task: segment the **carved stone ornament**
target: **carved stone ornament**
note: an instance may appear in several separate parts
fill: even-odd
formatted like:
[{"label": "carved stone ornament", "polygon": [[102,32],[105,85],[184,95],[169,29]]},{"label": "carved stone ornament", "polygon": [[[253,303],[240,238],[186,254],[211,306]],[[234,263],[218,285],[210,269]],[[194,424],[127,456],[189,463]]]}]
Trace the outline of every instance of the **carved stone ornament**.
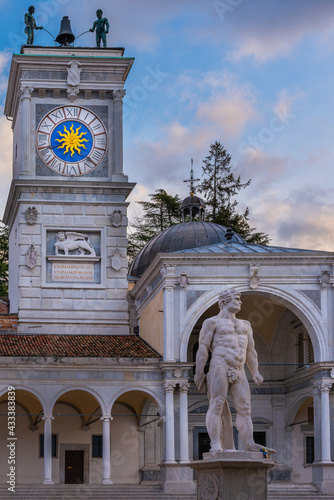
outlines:
[{"label": "carved stone ornament", "polygon": [[124,96],[125,96],[126,92],[125,90],[113,90],[112,92],[112,96],[114,101],[122,101]]},{"label": "carved stone ornament", "polygon": [[77,98],[79,91],[79,89],[78,88],[74,88],[68,87],[67,92],[68,99],[72,102],[74,102]]},{"label": "carved stone ornament", "polygon": [[78,95],[79,91],[78,85],[80,84],[80,72],[81,74],[80,64],[76,61],[71,61],[68,65],[67,71],[68,73],[67,80],[68,86],[67,91],[68,99],[72,102],[76,100]]},{"label": "carved stone ornament", "polygon": [[166,380],[164,383],[164,391],[167,392],[174,392],[175,387],[175,383],[174,383],[170,381]]},{"label": "carved stone ornament", "polygon": [[33,242],[25,254],[26,258],[26,263],[27,267],[31,268],[31,269],[35,267],[37,263],[37,250],[36,252]]},{"label": "carved stone ornament", "polygon": [[250,265],[250,287],[251,289],[255,289],[258,287],[260,280],[260,279],[258,275],[259,271],[259,267],[255,265]]},{"label": "carved stone ornament", "polygon": [[33,225],[36,224],[38,216],[38,212],[36,208],[34,207],[28,207],[24,213],[26,220],[29,225]]},{"label": "carved stone ornament", "polygon": [[216,500],[222,498],[219,493],[219,484],[220,482],[218,478],[218,473],[214,471],[214,472],[209,471],[204,474],[198,472],[197,485],[198,483],[198,500]]},{"label": "carved stone ornament", "polygon": [[112,226],[116,227],[116,228],[121,226],[122,222],[123,216],[122,212],[120,210],[116,210],[112,213],[111,218],[111,222]]},{"label": "carved stone ornament", "polygon": [[80,74],[81,72],[80,65],[81,64],[76,61],[73,61],[69,62],[67,66],[68,66],[67,70],[68,74],[67,78],[67,82],[69,86],[74,87],[78,86],[80,83]]},{"label": "carved stone ornament", "polygon": [[22,100],[26,99],[31,100],[32,95],[34,91],[34,87],[30,86],[21,86],[20,89],[21,96],[21,100]]},{"label": "carved stone ornament", "polygon": [[183,271],[180,276],[179,279],[179,283],[181,288],[186,288],[189,283],[189,279],[185,271]]},{"label": "carved stone ornament", "polygon": [[330,271],[326,270],[323,271],[322,270],[319,278],[319,281],[322,287],[324,287],[324,288],[330,283],[330,279],[331,275],[330,276]]},{"label": "carved stone ornament", "polygon": [[[75,258],[82,256],[88,255],[96,257],[96,253],[94,249],[90,240],[89,236],[80,233],[74,232],[69,232],[59,231],[56,235],[56,241],[54,245],[55,249],[55,255],[64,255],[68,257]],[[79,254],[70,254],[69,252],[75,251],[79,249]],[[64,252],[63,254],[58,252]]]},{"label": "carved stone ornament", "polygon": [[174,371],[174,377],[179,378],[182,376],[182,369],[180,368],[176,368]]},{"label": "carved stone ornament", "polygon": [[111,266],[114,270],[118,271],[121,269],[122,265],[122,256],[117,246],[114,252],[111,257]]}]

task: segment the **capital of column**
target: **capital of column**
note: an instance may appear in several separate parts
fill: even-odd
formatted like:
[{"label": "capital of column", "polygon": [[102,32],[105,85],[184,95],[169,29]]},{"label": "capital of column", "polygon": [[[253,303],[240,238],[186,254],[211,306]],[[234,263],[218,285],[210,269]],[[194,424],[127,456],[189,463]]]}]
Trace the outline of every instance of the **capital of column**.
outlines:
[{"label": "capital of column", "polygon": [[31,100],[32,94],[34,90],[34,87],[30,86],[21,86],[20,89],[21,97],[21,101],[22,101],[26,99]]},{"label": "capital of column", "polygon": [[55,419],[54,418],[51,414],[51,416],[44,416],[43,415],[42,420],[46,422],[50,422]]},{"label": "capital of column", "polygon": [[114,418],[110,415],[102,415],[104,416],[100,417],[100,420],[103,421],[112,421],[113,419]]},{"label": "capital of column", "polygon": [[173,393],[175,389],[176,384],[170,381],[166,380],[164,383],[164,392],[167,393]]},{"label": "capital of column", "polygon": [[321,381],[317,386],[319,391],[322,392],[329,392],[332,387],[333,383],[334,382],[326,381]]},{"label": "capital of column", "polygon": [[182,392],[187,393],[189,389],[190,385],[187,380],[183,382],[182,381],[179,385],[180,392]]},{"label": "capital of column", "polygon": [[164,287],[163,288],[164,291],[172,292],[175,288],[175,284],[173,283],[166,283]]},{"label": "capital of column", "polygon": [[115,103],[117,101],[122,101],[124,96],[125,96],[126,92],[126,90],[114,90],[110,93],[112,93],[112,97]]}]

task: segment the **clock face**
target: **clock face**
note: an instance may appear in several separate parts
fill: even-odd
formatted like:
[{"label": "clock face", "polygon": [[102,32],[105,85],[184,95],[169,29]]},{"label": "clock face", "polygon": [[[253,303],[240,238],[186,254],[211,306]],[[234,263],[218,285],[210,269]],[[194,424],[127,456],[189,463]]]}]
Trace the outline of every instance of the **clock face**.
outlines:
[{"label": "clock face", "polygon": [[107,149],[107,132],[101,120],[91,111],[85,108],[78,106],[62,106],[54,109],[44,116],[37,129],[36,141],[38,154],[46,166],[58,174],[66,176],[79,176],[84,175],[92,171],[101,163],[105,156]]}]

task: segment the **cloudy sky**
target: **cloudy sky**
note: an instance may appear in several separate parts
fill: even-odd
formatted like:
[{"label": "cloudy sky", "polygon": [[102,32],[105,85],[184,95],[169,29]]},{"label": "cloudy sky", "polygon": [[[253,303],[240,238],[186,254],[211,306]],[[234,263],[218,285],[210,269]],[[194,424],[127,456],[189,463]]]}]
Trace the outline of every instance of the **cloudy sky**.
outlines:
[{"label": "cloudy sky", "polygon": [[[240,209],[250,206],[250,225],[269,234],[273,245],[334,250],[334,99],[333,92],[334,70],[334,0],[171,0],[167,2],[154,0],[49,0],[34,2],[36,21],[57,36],[62,16],[69,15],[75,36],[91,28],[96,8],[102,8],[111,25],[108,46],[125,46],[125,55],[136,58],[126,86],[127,94],[124,100],[124,168],[131,181],[138,183],[131,197],[130,217],[140,213],[135,202],[162,187],[171,194],[188,195],[187,187],[183,180],[189,177],[190,158],[194,158],[195,177],[200,177],[202,160],[207,154],[211,143],[220,140],[232,156],[235,172],[245,180],[252,179],[251,186],[239,196]],[[29,4],[21,0],[0,0],[0,12],[3,22],[0,38],[0,102],[3,107],[11,55],[25,42],[23,18]],[[3,116],[0,120],[2,151],[0,159],[0,192],[2,213],[8,191],[11,175],[11,137],[10,124]],[[52,44],[52,38],[44,31],[37,31],[36,44]],[[94,45],[94,35],[86,34],[77,41],[82,45]]]}]

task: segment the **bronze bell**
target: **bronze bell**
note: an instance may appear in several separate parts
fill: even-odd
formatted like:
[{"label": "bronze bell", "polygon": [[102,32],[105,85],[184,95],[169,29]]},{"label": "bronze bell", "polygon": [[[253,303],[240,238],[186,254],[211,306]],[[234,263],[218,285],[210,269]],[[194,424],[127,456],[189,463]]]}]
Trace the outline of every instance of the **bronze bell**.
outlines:
[{"label": "bronze bell", "polygon": [[67,46],[72,43],[75,39],[75,37],[71,29],[71,26],[70,21],[68,16],[64,16],[61,22],[60,26],[60,30],[58,35],[55,40],[63,46]]}]

